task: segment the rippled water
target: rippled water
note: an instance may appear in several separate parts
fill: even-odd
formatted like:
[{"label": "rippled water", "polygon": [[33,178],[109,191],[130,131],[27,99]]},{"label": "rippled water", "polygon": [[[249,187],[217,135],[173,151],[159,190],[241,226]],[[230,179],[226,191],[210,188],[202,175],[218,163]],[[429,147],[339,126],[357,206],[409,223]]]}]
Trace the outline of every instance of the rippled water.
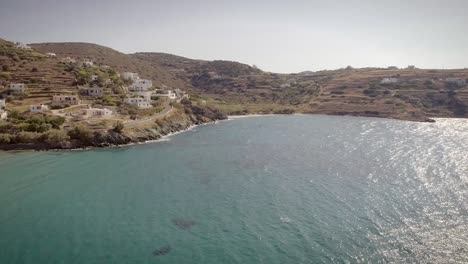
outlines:
[{"label": "rippled water", "polygon": [[363,118],[297,115],[243,118],[197,128],[193,131],[173,136],[169,141],[128,147],[93,151],[0,153],[0,263],[297,263],[468,263],[468,120],[441,119],[434,124]]}]

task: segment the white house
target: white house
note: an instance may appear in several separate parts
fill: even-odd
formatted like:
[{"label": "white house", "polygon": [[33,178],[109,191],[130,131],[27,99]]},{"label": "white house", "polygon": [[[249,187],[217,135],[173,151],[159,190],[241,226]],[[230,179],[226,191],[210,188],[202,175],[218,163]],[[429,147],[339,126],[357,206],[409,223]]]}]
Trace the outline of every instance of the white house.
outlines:
[{"label": "white house", "polygon": [[0,109],[2,109],[6,107],[6,99],[0,99]]},{"label": "white house", "polygon": [[82,63],[83,67],[93,67],[94,65],[93,61],[92,61],[89,59],[84,59]]},{"label": "white house", "polygon": [[10,83],[9,90],[15,93],[24,93],[26,91],[26,87],[25,84],[21,83]]},{"label": "white house", "polygon": [[28,45],[25,43],[21,42],[17,42],[15,43],[16,47],[16,48],[20,49],[31,50],[32,48]]},{"label": "white house", "polygon": [[151,100],[151,97],[153,93],[152,91],[143,91],[139,92],[132,92],[132,94],[137,95],[144,98],[148,100]]},{"label": "white house", "polygon": [[157,93],[153,94],[153,96],[162,97],[166,97],[172,100],[178,99],[177,98],[176,92],[175,94],[172,90],[166,90],[161,93]]},{"label": "white house", "polygon": [[66,57],[59,60],[63,63],[76,63],[76,60],[71,58],[72,57]]},{"label": "white house", "polygon": [[2,110],[0,110],[0,120],[2,120],[7,119],[8,115],[6,111]]},{"label": "white house", "polygon": [[178,88],[177,87],[174,91],[174,92],[176,95],[176,96],[178,99],[189,98],[189,95],[184,91]]},{"label": "white house", "polygon": [[33,113],[42,113],[48,111],[49,111],[49,107],[47,105],[41,104],[39,105],[30,105],[30,111]]},{"label": "white house", "polygon": [[91,81],[95,81],[98,80],[99,77],[96,75],[91,75]]},{"label": "white house", "polygon": [[124,101],[126,104],[135,106],[141,109],[147,109],[152,107],[151,102],[150,100],[143,98],[125,98]]},{"label": "white house", "polygon": [[394,84],[399,82],[399,79],[397,78],[383,78],[380,83],[383,84]]},{"label": "white house", "polygon": [[63,106],[68,105],[77,105],[81,103],[81,101],[77,95],[54,95],[52,99],[52,104],[55,105]]},{"label": "white house", "polygon": [[104,94],[104,88],[100,87],[88,87],[86,88],[81,88],[84,92],[86,95],[96,97],[102,97]]},{"label": "white house", "polygon": [[122,78],[126,80],[130,80],[134,81],[138,79],[139,79],[139,77],[138,73],[129,72],[125,72],[123,73],[122,74]]},{"label": "white house", "polygon": [[97,108],[89,108],[84,110],[83,111],[83,115],[89,118],[90,117],[97,118],[108,117],[112,115],[112,111],[110,109],[104,108],[103,109]]},{"label": "white house", "polygon": [[466,85],[466,79],[457,77],[452,77],[450,78],[446,78],[445,81],[447,84],[459,87],[465,87]]},{"label": "white house", "polygon": [[143,79],[137,79],[136,81],[135,79],[132,85],[130,85],[129,90],[135,92],[141,92],[146,91],[152,87],[153,85],[151,80]]},{"label": "white house", "polygon": [[49,57],[56,57],[56,54],[51,52],[49,52],[45,54]]}]

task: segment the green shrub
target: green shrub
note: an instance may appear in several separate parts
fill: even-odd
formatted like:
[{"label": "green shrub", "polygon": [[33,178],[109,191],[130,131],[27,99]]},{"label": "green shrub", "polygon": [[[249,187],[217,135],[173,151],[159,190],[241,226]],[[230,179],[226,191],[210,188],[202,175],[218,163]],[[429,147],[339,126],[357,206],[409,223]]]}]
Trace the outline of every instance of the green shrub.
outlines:
[{"label": "green shrub", "polygon": [[21,131],[23,132],[19,132],[16,136],[16,143],[38,143],[40,142],[42,138],[42,134],[41,133],[33,132]]},{"label": "green shrub", "polygon": [[7,72],[1,72],[0,74],[0,78],[9,79],[11,78],[11,73]]},{"label": "green shrub", "polygon": [[0,144],[9,144],[12,140],[12,136],[9,134],[0,134]]},{"label": "green shrub", "polygon": [[59,145],[64,142],[68,141],[70,138],[65,131],[53,129],[48,131],[44,134],[45,142],[50,145],[55,146]]},{"label": "green shrub", "polygon": [[91,130],[86,127],[82,125],[77,125],[79,126],[75,126],[74,129],[70,130],[68,133],[69,137],[72,139],[78,140],[84,144],[88,145],[92,143],[91,142],[93,137]]}]

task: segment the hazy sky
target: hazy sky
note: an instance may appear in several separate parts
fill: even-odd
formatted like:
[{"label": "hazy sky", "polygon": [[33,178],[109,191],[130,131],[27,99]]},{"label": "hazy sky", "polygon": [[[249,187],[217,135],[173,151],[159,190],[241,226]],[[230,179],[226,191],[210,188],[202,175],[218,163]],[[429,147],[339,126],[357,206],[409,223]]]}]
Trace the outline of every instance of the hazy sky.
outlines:
[{"label": "hazy sky", "polygon": [[77,1],[57,0],[0,0],[0,37],[10,40],[28,42],[63,42],[68,41],[91,42],[107,46],[126,53],[141,51],[165,52],[198,59],[222,59],[254,64],[264,70],[278,72],[293,72],[339,68],[351,65],[355,67],[376,66],[405,66],[412,64],[422,68],[468,68],[468,0],[326,0],[276,1],[238,0],[234,1],[212,0],[185,1],[179,0],[164,1],[156,0],[81,0]]}]

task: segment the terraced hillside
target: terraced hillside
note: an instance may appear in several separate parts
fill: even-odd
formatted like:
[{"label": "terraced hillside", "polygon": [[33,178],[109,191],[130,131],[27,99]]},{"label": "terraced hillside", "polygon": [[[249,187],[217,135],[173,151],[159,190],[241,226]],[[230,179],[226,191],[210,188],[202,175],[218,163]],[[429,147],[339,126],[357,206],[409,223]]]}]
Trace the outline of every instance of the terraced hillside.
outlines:
[{"label": "terraced hillside", "polygon": [[[193,96],[205,100],[206,104],[218,107],[230,114],[263,113],[288,113],[295,112],[329,114],[384,117],[413,120],[425,120],[429,117],[468,117],[468,89],[466,85],[456,86],[450,85],[446,79],[456,77],[464,80],[468,79],[468,70],[428,70],[416,69],[374,68],[354,69],[350,67],[332,71],[306,72],[294,74],[281,74],[266,72],[251,66],[236,62],[195,60],[163,53],[139,53],[127,55],[111,49],[97,45],[82,43],[47,43],[31,45],[37,50],[43,52],[54,52],[60,57],[68,56],[80,59],[88,58],[100,64],[106,64],[120,71],[137,71],[144,77],[152,79],[157,86],[185,89]],[[380,82],[385,78],[397,78],[397,83],[385,84]],[[59,86],[60,78],[56,77],[51,80]]]},{"label": "terraced hillside", "polygon": [[[468,117],[468,89],[467,85],[457,86],[449,85],[445,79],[456,77],[464,80],[468,79],[468,70],[434,70],[382,68],[374,68],[354,69],[350,67],[343,69],[331,71],[307,72],[296,74],[278,74],[265,72],[250,66],[234,62],[216,61],[212,62],[189,59],[168,54],[156,53],[138,53],[131,56],[148,61],[176,74],[177,78],[187,81],[195,89],[212,99],[212,103],[230,112],[290,112],[287,110],[311,113],[387,117],[414,120],[424,120],[428,117]],[[380,84],[384,78],[398,78],[397,84]]]},{"label": "terraced hillside", "polygon": [[67,71],[64,64],[60,62],[58,58],[54,57],[50,57],[32,50],[24,50],[16,49],[13,43],[4,40],[0,40],[0,64],[1,68],[0,77],[0,85],[4,87],[4,92],[10,83],[25,83],[28,88],[28,96],[19,101],[13,101],[13,110],[15,105],[18,110],[24,110],[31,104],[46,103],[50,102],[51,96],[57,94],[77,93],[77,88],[75,84],[75,77],[71,72]]},{"label": "terraced hillside", "polygon": [[99,65],[108,65],[120,72],[138,72],[142,78],[152,79],[154,84],[159,86],[163,85],[176,86],[183,88],[184,83],[174,78],[173,74],[163,69],[157,65],[150,64],[150,63],[117,51],[110,48],[94,44],[84,43],[43,43],[41,44],[30,44],[34,49],[42,53],[53,52],[59,57],[71,57],[78,60],[89,59]]}]

